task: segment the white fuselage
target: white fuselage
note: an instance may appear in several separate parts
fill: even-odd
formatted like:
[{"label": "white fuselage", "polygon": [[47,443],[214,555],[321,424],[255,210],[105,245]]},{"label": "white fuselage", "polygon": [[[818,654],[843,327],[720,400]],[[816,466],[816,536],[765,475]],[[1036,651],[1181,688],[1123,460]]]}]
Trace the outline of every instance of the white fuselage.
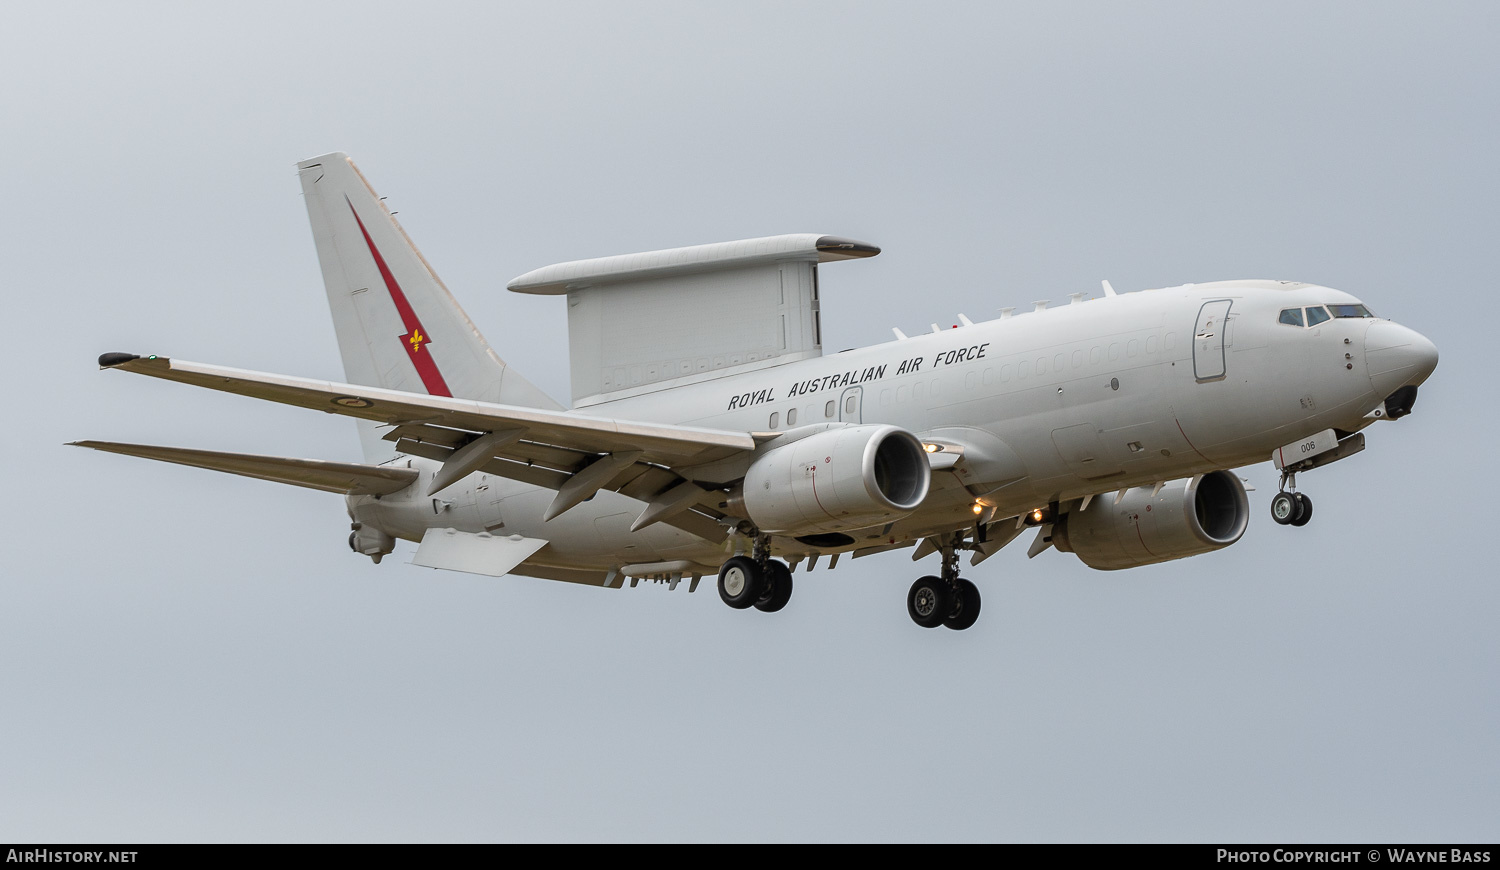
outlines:
[{"label": "white fuselage", "polygon": [[[1278,312],[1294,306],[1358,302],[1351,296],[1322,286],[1240,280],[1118,295],[966,326],[591,406],[589,415],[763,433],[834,422],[895,424],[927,440],[964,444],[964,458],[951,474],[938,472],[922,508],[893,526],[873,529],[843,550],[908,540],[972,524],[976,498],[1003,518],[1055,502],[1265,461],[1276,447],[1327,428],[1355,431],[1373,420],[1366,416],[1412,376],[1403,368],[1378,372],[1366,364],[1366,338],[1372,328],[1411,331],[1370,317],[1335,318],[1310,328],[1279,323]],[[630,533],[643,504],[607,490],[545,524],[541,518],[553,491],[477,473],[429,499],[422,484],[381,500],[350,498],[351,512],[401,538],[419,540],[428,527],[499,530],[551,542],[526,564],[561,569],[609,570],[623,564],[680,561],[715,571],[726,549],[661,523]],[[781,554],[809,553],[816,549],[779,537],[774,543]],[[404,457],[428,479],[439,463]]]}]

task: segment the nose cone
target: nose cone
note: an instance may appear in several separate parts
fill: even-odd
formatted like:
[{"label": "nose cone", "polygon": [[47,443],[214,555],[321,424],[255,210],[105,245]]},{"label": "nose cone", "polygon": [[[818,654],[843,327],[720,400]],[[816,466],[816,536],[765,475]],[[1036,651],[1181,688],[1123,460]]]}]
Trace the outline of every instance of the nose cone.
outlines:
[{"label": "nose cone", "polygon": [[1384,396],[1403,386],[1422,384],[1435,369],[1438,359],[1438,351],[1433,343],[1416,331],[1389,321],[1375,321],[1369,328],[1365,337],[1365,357],[1369,376],[1377,394]]}]

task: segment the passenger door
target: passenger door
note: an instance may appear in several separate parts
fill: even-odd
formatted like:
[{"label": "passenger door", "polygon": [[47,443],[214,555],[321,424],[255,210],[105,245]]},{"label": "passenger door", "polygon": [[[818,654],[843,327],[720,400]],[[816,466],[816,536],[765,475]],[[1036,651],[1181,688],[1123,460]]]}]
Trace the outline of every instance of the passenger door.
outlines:
[{"label": "passenger door", "polygon": [[1228,314],[1232,304],[1232,300],[1213,300],[1203,304],[1199,312],[1193,343],[1193,352],[1195,379],[1200,382],[1223,379],[1226,375],[1225,337]]}]

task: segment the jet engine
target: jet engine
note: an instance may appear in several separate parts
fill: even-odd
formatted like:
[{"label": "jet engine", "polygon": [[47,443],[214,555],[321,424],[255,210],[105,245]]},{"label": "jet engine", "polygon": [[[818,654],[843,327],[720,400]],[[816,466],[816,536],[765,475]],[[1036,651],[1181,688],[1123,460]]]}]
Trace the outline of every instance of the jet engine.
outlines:
[{"label": "jet engine", "polygon": [[931,467],[920,440],[908,431],[889,425],[849,425],[827,429],[765,452],[748,469],[738,498],[744,513],[762,532],[798,535],[843,532],[898,520],[912,513],[928,495]]},{"label": "jet engine", "polygon": [[1249,507],[1245,488],[1237,476],[1222,470],[1203,475],[1172,481],[1153,494],[1153,488],[1131,488],[1117,504],[1110,496],[1094,500],[1087,511],[1073,511],[1060,517],[1052,529],[1052,543],[1061,551],[1074,553],[1089,567],[1108,571],[1152,564],[1205,553],[1225,547],[1240,539],[1248,525]]}]

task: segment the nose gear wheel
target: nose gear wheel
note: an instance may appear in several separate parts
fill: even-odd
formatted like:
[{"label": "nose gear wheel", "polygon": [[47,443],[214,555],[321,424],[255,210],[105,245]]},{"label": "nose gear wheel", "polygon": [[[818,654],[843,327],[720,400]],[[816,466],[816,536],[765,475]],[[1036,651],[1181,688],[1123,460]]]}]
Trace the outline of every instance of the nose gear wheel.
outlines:
[{"label": "nose gear wheel", "polygon": [[1300,527],[1306,525],[1312,517],[1313,507],[1311,498],[1304,494],[1295,491],[1295,473],[1283,471],[1278,492],[1271,500],[1270,509],[1273,520],[1278,524]]}]

